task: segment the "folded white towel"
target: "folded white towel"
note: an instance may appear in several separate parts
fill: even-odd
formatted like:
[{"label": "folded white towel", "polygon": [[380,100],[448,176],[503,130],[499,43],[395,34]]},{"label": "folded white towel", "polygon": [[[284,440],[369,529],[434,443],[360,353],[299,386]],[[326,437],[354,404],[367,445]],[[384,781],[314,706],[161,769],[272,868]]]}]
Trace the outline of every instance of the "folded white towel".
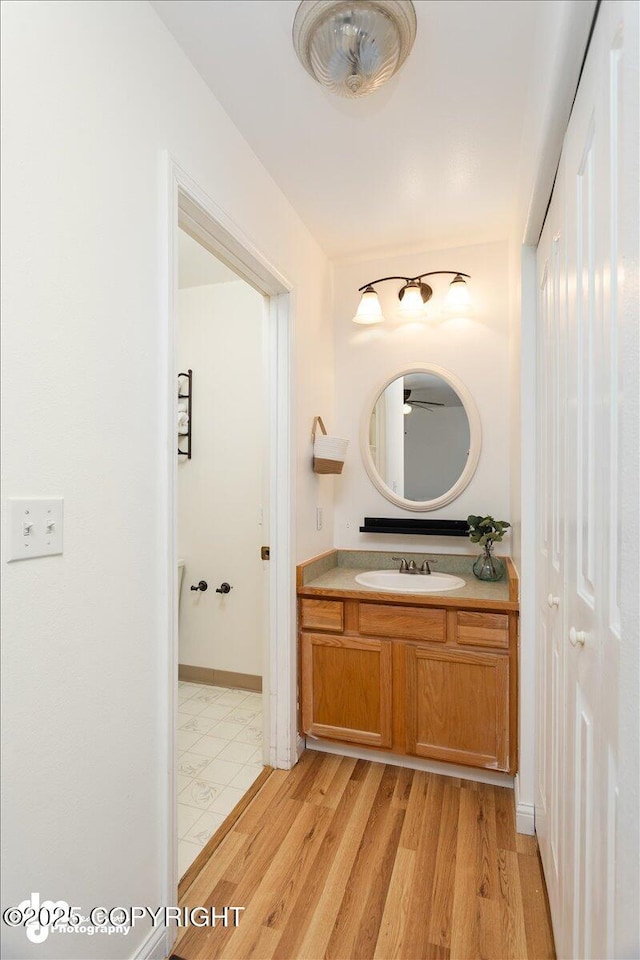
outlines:
[{"label": "folded white towel", "polygon": [[178,411],[178,429],[186,429],[188,425],[189,417],[186,411]]},{"label": "folded white towel", "polygon": [[179,399],[178,402],[178,413],[185,412],[185,414],[188,410],[188,401],[186,400]]}]

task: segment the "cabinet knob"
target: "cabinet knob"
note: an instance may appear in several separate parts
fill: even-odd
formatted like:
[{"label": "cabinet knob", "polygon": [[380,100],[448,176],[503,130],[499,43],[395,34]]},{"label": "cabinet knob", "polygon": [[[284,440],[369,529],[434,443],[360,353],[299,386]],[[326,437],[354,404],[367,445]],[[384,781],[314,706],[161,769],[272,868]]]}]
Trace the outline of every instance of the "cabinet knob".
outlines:
[{"label": "cabinet knob", "polygon": [[578,631],[572,626],[569,631],[569,640],[572,646],[584,646],[586,639],[586,633],[583,631]]},{"label": "cabinet knob", "polygon": [[557,596],[555,596],[550,592],[547,599],[548,605],[551,608],[559,608],[560,598]]}]

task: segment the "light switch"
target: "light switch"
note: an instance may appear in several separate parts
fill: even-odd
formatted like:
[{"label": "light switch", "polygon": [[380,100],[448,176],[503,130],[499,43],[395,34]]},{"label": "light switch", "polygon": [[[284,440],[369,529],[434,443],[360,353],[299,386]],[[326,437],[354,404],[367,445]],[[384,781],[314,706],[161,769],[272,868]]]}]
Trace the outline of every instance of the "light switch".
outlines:
[{"label": "light switch", "polygon": [[58,554],[63,553],[63,498],[48,499],[40,498],[21,499],[11,498],[7,500],[6,562]]}]

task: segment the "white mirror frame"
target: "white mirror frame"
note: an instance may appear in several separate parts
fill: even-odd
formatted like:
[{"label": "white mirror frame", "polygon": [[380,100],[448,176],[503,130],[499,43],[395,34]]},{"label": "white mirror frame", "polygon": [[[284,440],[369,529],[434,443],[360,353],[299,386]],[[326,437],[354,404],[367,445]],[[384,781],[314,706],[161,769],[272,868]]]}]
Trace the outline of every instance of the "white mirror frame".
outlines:
[{"label": "white mirror frame", "polygon": [[[480,455],[482,439],[480,416],[472,395],[464,384],[448,370],[433,364],[418,364],[399,372],[394,372],[371,396],[364,410],[361,426],[360,441],[362,459],[369,478],[380,493],[389,501],[409,511],[416,512],[432,511],[444,506],[457,498],[469,484],[476,470]],[[390,384],[398,378],[420,373],[437,375],[447,382],[456,392],[460,398],[468,418],[470,434],[470,446],[466,466],[455,484],[447,491],[440,496],[428,501],[413,501],[397,495],[385,484],[376,468],[371,455],[369,443],[371,414],[378,399]]]}]

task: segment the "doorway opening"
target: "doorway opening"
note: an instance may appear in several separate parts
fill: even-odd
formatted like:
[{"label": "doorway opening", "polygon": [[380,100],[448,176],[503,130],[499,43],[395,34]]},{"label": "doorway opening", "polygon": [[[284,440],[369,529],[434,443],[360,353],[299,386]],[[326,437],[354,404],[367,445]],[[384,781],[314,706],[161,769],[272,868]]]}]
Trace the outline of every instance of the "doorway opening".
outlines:
[{"label": "doorway opening", "polygon": [[183,229],[178,230],[177,349],[177,439],[178,641],[177,782],[178,871],[181,878],[262,772],[264,762],[263,659],[268,640],[269,608],[268,550],[269,546],[269,441],[267,340],[268,306],[265,298]]},{"label": "doorway opening", "polygon": [[[292,539],[295,511],[293,478],[295,466],[291,445],[292,383],[290,364],[290,282],[274,267],[236,225],[171,158],[167,157],[167,340],[164,433],[167,442],[164,495],[168,520],[163,578],[167,586],[166,734],[167,738],[166,902],[175,903],[190,848],[179,857],[179,825],[179,793],[190,785],[180,777],[212,783],[213,767],[205,780],[195,768],[193,777],[178,771],[179,754],[195,753],[185,732],[221,740],[232,728],[203,731],[207,721],[242,724],[244,735],[228,737],[220,752],[231,742],[239,744],[250,738],[251,754],[235,745],[219,763],[239,763],[242,768],[267,766],[287,769],[296,762],[303,746],[297,732],[295,606]],[[212,363],[225,362],[226,389],[207,398],[207,382],[197,342],[183,350],[180,334],[180,301],[198,301],[197,286],[241,289],[245,307],[252,303],[252,334],[246,333],[233,369],[222,338],[238,326],[239,312],[230,303],[224,308],[220,336],[208,330]],[[198,485],[191,470],[191,494],[204,492],[205,512],[212,509],[216,483],[228,480],[232,499],[218,514],[218,532],[203,546],[204,523],[191,519],[192,530],[185,538],[180,528],[180,506],[188,510],[188,482],[181,484],[204,451],[202,431],[244,414],[248,418],[230,434],[228,458],[217,448],[209,451],[217,476]],[[188,274],[180,286],[180,245],[194,254],[212,257],[219,276],[210,283],[189,285]],[[241,456],[244,429],[254,439],[260,433],[260,477],[241,477],[230,456]],[[233,627],[242,607],[260,610],[257,647],[244,638],[246,661],[233,661],[241,646]],[[224,790],[196,793],[191,805],[228,806],[230,794],[216,802],[226,788],[241,789],[255,770],[226,768],[236,783],[218,784]],[[204,704],[202,722],[190,730],[185,703],[197,695],[179,684],[199,684],[218,695]],[[249,357],[258,346],[261,400],[250,400],[255,383],[247,384]],[[252,507],[237,494],[244,480],[261,490],[260,503]],[[215,601],[219,624],[206,627],[208,606],[203,601]],[[215,648],[218,659],[202,660],[202,640]],[[203,847],[203,859],[225,828],[224,824]],[[255,541],[240,541],[238,530],[258,532]],[[200,841],[215,822],[201,824]],[[257,581],[250,589],[245,581],[251,570]],[[190,672],[189,666],[211,670],[207,675]],[[270,547],[270,560],[262,560],[261,547]],[[203,580],[208,589],[190,590]],[[221,549],[225,524],[227,549]],[[202,859],[187,869],[190,877]],[[262,732],[262,754],[257,753]]]}]

